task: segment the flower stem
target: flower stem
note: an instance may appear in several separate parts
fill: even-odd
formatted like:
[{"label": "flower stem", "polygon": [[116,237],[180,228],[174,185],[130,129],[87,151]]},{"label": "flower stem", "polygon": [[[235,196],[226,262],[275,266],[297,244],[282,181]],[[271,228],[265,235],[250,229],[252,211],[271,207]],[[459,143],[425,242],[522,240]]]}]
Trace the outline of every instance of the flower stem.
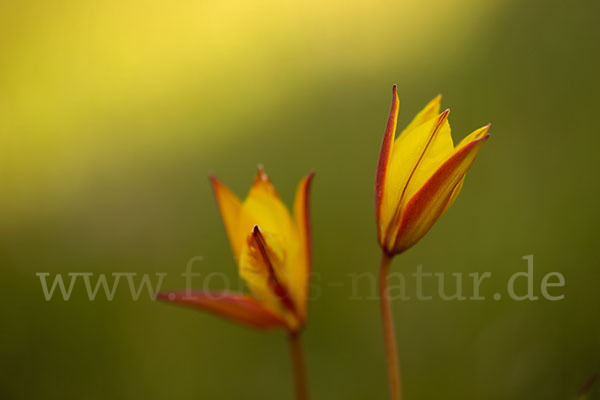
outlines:
[{"label": "flower stem", "polygon": [[402,388],[400,376],[400,372],[396,342],[394,325],[390,299],[388,291],[388,278],[392,260],[392,256],[383,251],[380,264],[379,289],[380,304],[381,310],[387,363],[389,386],[389,396],[390,400],[402,400]]},{"label": "flower stem", "polygon": [[299,332],[290,332],[289,339],[291,354],[295,384],[296,396],[296,400],[308,400],[307,379],[306,379],[304,359],[301,347],[300,336]]}]

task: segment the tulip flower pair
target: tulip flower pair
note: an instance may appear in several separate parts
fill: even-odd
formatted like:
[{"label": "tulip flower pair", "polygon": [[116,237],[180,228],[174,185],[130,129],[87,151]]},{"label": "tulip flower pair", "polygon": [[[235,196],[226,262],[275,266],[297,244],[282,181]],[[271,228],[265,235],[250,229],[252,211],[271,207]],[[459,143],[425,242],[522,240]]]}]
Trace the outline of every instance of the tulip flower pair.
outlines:
[{"label": "tulip flower pair", "polygon": [[[307,296],[311,266],[311,239],[309,219],[309,191],[313,173],[302,179],[297,188],[292,215],[282,203],[263,169],[259,166],[259,171],[246,199],[242,202],[216,178],[211,178],[212,185],[239,272],[249,289],[250,295],[221,292],[168,292],[159,294],[160,299],[208,310],[258,329],[283,328],[289,332],[297,399],[308,399],[304,367],[299,337],[307,317]],[[381,149],[376,178],[375,197],[379,244],[382,249],[379,290],[390,385],[390,399],[401,399],[399,368],[390,303],[387,293],[387,280],[392,258],[417,243],[454,201],[460,190],[466,173],[487,137],[488,126],[476,130],[457,145],[453,145],[448,122],[448,111],[439,114],[440,96],[431,101],[414,119],[398,138],[394,141],[399,104],[396,88],[394,85],[392,106]]]}]

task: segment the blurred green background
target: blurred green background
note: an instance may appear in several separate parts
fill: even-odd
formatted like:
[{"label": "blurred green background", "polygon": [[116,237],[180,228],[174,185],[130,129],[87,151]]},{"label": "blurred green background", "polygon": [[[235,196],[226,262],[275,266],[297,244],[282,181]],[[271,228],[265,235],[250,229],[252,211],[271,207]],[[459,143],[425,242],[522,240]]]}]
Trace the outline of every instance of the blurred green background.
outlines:
[{"label": "blurred green background", "polygon": [[[468,177],[458,201],[417,246],[395,260],[394,270],[412,273],[419,264],[428,272],[492,272],[494,276],[481,287],[488,301],[410,301],[394,303],[407,399],[572,399],[587,377],[600,369],[598,211],[598,102],[600,57],[597,1],[303,1],[36,1],[0,2],[0,268],[0,398],[145,399],[292,399],[288,349],[283,331],[260,333],[201,312],[153,302],[145,294],[135,303],[123,283],[112,302],[100,298],[89,302],[83,285],[76,285],[70,302],[56,297],[46,303],[36,272],[167,273],[162,289],[182,289],[185,264],[196,255],[205,259],[194,268],[201,273],[222,272],[236,280],[236,269],[206,175],[213,172],[242,197],[262,162],[284,200],[290,205],[297,181],[313,167],[317,172],[312,195],[315,282],[321,292],[310,304],[310,321],[304,336],[311,391],[314,399],[385,399],[387,387],[378,302],[368,299],[370,284],[361,282],[362,300],[350,300],[352,287],[328,287],[327,282],[349,282],[348,274],[377,270],[378,257],[373,202],[374,170],[391,99],[391,85],[397,82],[401,100],[400,125],[404,125],[432,96],[443,93],[443,107],[450,107],[454,140],[491,121],[491,135]],[[567,279],[562,302],[493,300],[491,294],[504,291],[509,275],[527,268],[522,256],[534,253],[536,292],[544,274],[559,270]],[[216,277],[210,287],[223,286]]]}]

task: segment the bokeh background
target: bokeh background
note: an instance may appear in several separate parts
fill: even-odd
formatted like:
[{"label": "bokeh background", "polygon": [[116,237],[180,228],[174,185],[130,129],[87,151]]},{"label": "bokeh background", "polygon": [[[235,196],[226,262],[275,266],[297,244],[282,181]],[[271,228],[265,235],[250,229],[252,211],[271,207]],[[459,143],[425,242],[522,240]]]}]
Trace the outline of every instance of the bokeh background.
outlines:
[{"label": "bokeh background", "polygon": [[[168,273],[162,289],[181,289],[186,262],[196,255],[205,259],[194,266],[200,273],[222,272],[235,281],[236,270],[206,175],[213,172],[242,197],[253,180],[257,163],[263,163],[284,200],[291,203],[296,183],[312,167],[318,172],[313,186],[314,268],[318,295],[310,304],[310,321],[304,336],[311,391],[314,399],[385,399],[387,388],[378,303],[369,299],[369,282],[359,285],[362,300],[353,300],[348,273],[377,272],[373,195],[375,166],[391,98],[391,84],[399,84],[402,126],[432,97],[443,92],[443,105],[449,107],[455,140],[491,121],[492,135],[477,160],[458,201],[419,244],[395,261],[394,270],[410,273],[420,264],[428,272],[492,272],[494,276],[481,287],[487,301],[407,301],[394,304],[407,399],[572,399],[587,377],[600,369],[598,211],[598,132],[599,3],[594,1],[433,0],[375,1],[68,1],[1,1],[0,16],[0,397],[4,399],[60,398],[65,399],[291,399],[291,378],[285,334],[279,331],[260,333],[204,313],[150,301],[145,294],[135,303],[123,281],[113,301],[89,301],[82,285],[76,285],[70,301],[44,299],[37,272]],[[559,270],[567,279],[562,302],[493,300],[491,294],[504,291],[509,275],[527,268],[523,256],[534,253],[536,294],[544,274]],[[326,282],[346,282],[345,287],[328,287]],[[224,284],[215,277],[209,285],[217,289]]]}]

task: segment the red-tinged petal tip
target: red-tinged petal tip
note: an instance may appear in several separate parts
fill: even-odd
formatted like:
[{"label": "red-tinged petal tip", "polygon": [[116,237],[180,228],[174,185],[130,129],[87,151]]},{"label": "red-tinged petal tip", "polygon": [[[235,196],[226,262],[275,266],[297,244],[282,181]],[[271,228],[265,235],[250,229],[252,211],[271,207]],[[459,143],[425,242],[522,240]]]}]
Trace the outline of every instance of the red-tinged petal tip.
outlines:
[{"label": "red-tinged petal tip", "polygon": [[211,173],[208,176],[209,181],[214,191],[214,194],[217,195],[217,191],[216,191],[219,186],[225,186],[216,175]]},{"label": "red-tinged petal tip", "polygon": [[490,123],[489,123],[481,128],[482,129],[481,136],[489,135],[489,133],[488,133],[490,129],[492,124]]},{"label": "red-tinged petal tip", "polygon": [[486,133],[476,139],[471,142],[469,142],[475,144],[479,142],[484,141],[490,138],[491,135],[488,133]]},{"label": "red-tinged petal tip", "polygon": [[256,176],[263,180],[267,180],[268,181],[269,179],[262,164],[258,164],[257,167],[258,172]]},{"label": "red-tinged petal tip", "polygon": [[272,185],[270,179],[265,170],[262,164],[258,164],[257,167],[257,173],[255,179],[253,183],[253,187],[254,187],[265,184],[270,187],[272,187]]},{"label": "red-tinged petal tip", "polygon": [[176,299],[176,295],[174,293],[170,292],[159,292],[157,296],[157,299],[165,301],[172,301]]},{"label": "red-tinged petal tip", "polygon": [[483,127],[484,129],[481,134],[480,137],[475,140],[476,141],[483,140],[487,140],[490,136],[489,129],[490,131],[491,124],[489,124]]}]

